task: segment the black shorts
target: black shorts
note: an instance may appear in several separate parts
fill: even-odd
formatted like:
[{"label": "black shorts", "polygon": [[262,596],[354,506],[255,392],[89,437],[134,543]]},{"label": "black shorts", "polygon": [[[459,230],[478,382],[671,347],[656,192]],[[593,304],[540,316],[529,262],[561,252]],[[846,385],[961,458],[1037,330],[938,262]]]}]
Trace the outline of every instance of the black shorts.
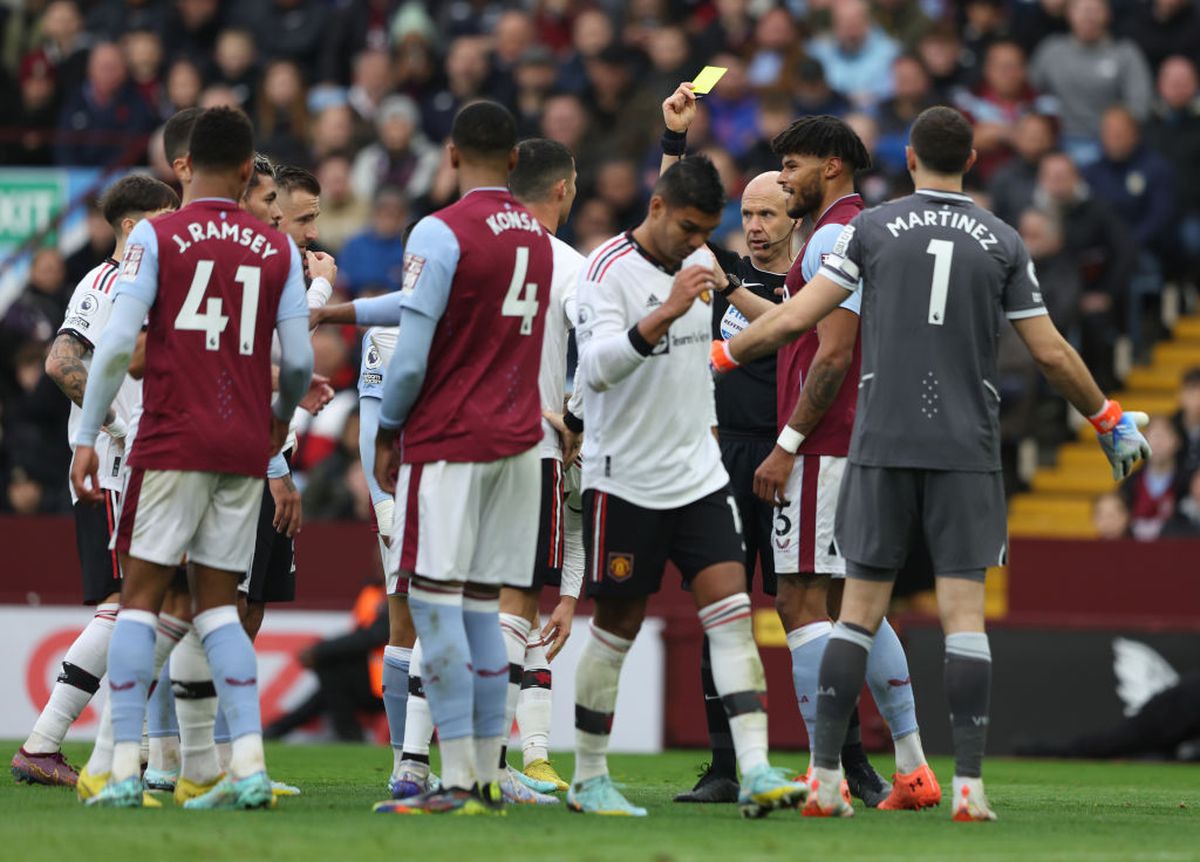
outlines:
[{"label": "black shorts", "polygon": [[753,483],[755,471],[772,451],[775,445],[775,439],[721,431],[719,436],[722,459],[731,481],[730,487],[741,516],[746,550],[745,561],[747,580],[747,592],[752,592],[755,569],[761,569],[763,593],[773,596],[778,592],[772,541],[774,508],[753,494]]},{"label": "black shorts", "polygon": [[295,597],[295,565],[293,540],[283,533],[277,532],[273,524],[275,513],[275,504],[267,480],[263,480],[263,495],[259,516],[254,552],[248,573],[242,582],[241,587],[249,602],[258,603],[291,602]]},{"label": "black shorts", "polygon": [[685,586],[701,571],[715,564],[744,561],[745,555],[738,515],[732,495],[727,487],[676,509],[657,510],[640,507],[607,493],[590,490],[584,492],[584,542],[586,558],[585,576],[588,596],[595,597],[629,598],[653,594],[660,589],[666,563],[669,559],[680,570]]},{"label": "black shorts", "polygon": [[73,508],[77,548],[80,561],[83,586],[83,604],[96,605],[112,594],[120,592],[122,583],[117,551],[108,547],[116,524],[119,508],[119,493],[105,489],[103,502],[95,505],[78,501]]},{"label": "black shorts", "polygon": [[564,518],[566,502],[565,470],[560,460],[544,457],[541,461],[541,495],[537,547],[534,563],[532,580],[528,587],[521,586],[513,588],[539,590],[546,586],[559,587],[561,583],[563,562],[565,550],[565,531]]}]

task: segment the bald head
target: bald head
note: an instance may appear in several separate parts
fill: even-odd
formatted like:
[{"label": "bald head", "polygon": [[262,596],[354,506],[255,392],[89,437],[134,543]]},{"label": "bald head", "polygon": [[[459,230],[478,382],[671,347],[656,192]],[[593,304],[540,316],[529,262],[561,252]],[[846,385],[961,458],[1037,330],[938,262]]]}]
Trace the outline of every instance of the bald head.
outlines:
[{"label": "bald head", "polygon": [[754,264],[760,269],[773,272],[786,272],[791,262],[790,236],[794,228],[794,221],[786,214],[787,197],[778,182],[779,171],[769,171],[758,175],[749,182],[743,192],[741,204],[742,221],[747,246]]}]

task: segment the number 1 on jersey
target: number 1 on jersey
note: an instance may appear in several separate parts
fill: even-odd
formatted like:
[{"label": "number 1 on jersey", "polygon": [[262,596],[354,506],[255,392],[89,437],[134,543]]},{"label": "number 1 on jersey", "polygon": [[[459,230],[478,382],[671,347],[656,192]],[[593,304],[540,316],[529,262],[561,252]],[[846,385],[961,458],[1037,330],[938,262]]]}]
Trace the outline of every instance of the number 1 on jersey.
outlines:
[{"label": "number 1 on jersey", "polygon": [[520,335],[530,335],[533,330],[533,323],[539,308],[537,297],[537,284],[525,282],[528,269],[529,255],[529,247],[517,247],[512,279],[502,306],[502,316],[521,318]]},{"label": "number 1 on jersey", "polygon": [[930,239],[926,252],[935,257],[931,285],[928,319],[928,324],[941,326],[944,322],[954,245],[952,241],[937,239]]},{"label": "number 1 on jersey", "polygon": [[[205,349],[212,351],[219,350],[219,339],[230,319],[222,313],[223,302],[221,297],[209,297],[205,305],[205,311],[201,314],[200,306],[212,275],[215,261],[199,260],[190,287],[174,323],[176,330],[199,331],[205,333]],[[239,325],[239,354],[250,355],[253,351],[261,276],[261,268],[243,265],[238,268],[235,280],[242,285],[242,304]]]}]

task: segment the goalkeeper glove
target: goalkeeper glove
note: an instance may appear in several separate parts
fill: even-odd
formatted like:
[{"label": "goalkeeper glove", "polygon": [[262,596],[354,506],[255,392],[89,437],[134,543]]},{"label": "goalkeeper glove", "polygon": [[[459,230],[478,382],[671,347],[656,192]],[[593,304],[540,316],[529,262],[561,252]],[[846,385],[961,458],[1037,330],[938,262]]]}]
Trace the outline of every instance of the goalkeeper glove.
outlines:
[{"label": "goalkeeper glove", "polygon": [[1114,480],[1121,480],[1128,476],[1139,458],[1146,461],[1151,455],[1150,446],[1138,428],[1145,426],[1149,420],[1148,414],[1140,412],[1123,412],[1118,402],[1107,400],[1099,413],[1088,418],[1097,432],[1098,440],[1112,467]]}]

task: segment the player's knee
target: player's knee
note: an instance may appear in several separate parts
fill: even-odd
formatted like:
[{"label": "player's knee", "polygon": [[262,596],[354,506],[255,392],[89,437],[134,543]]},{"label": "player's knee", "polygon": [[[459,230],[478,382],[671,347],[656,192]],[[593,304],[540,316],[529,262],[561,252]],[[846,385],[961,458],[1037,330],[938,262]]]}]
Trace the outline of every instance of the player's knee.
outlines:
[{"label": "player's knee", "polygon": [[779,575],[778,591],[775,604],[785,631],[792,631],[815,622],[827,619],[826,599],[829,577],[798,574]]},{"label": "player's knee", "polygon": [[597,628],[628,640],[635,639],[640,629],[645,613],[645,601],[633,602],[597,600],[593,623]]},{"label": "player's knee", "polygon": [[252,642],[256,637],[262,625],[265,613],[265,604],[256,602],[248,602],[242,620],[243,627]]}]

